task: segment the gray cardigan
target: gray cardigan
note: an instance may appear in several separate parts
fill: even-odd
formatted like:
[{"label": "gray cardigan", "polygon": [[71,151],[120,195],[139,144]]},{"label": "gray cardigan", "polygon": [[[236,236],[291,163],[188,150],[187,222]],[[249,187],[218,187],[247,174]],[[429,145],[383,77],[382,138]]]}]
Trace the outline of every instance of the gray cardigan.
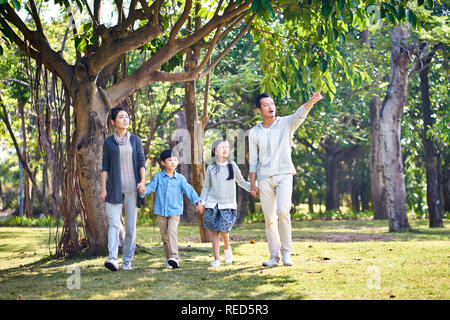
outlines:
[{"label": "gray cardigan", "polygon": [[230,180],[227,180],[229,174],[228,165],[219,165],[219,171],[215,173],[214,165],[209,165],[206,171],[203,188],[200,197],[202,202],[206,208],[214,208],[217,203],[219,209],[237,209],[236,196],[236,187],[235,183],[237,182],[239,186],[250,192],[251,190],[249,182],[245,181],[237,164],[233,161],[231,162],[234,172],[234,179]]},{"label": "gray cardigan", "polygon": [[[113,135],[104,140],[102,160],[102,171],[108,172],[108,176],[106,184],[106,192],[107,190],[106,202],[115,204],[123,202],[123,197],[121,187],[120,155],[120,150],[119,146],[115,140]],[[145,166],[145,157],[142,143],[139,137],[135,135],[130,135],[130,141],[132,148],[132,158],[135,178],[137,182],[141,180],[140,173],[140,168]],[[145,200],[137,195],[137,205],[140,209]]]}]

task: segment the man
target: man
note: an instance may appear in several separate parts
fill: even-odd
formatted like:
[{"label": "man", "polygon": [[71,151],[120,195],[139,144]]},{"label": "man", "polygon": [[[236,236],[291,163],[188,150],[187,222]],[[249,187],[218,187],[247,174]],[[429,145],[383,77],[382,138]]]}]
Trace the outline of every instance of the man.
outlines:
[{"label": "man", "polygon": [[[272,98],[266,93],[261,94],[256,97],[256,107],[263,120],[249,131],[249,154],[251,193],[254,198],[259,192],[261,205],[265,218],[265,226],[270,256],[269,260],[263,263],[263,266],[275,266],[279,264],[281,252],[283,264],[289,266],[294,265],[290,255],[292,247],[291,224],[290,214],[293,183],[293,176],[296,172],[291,157],[292,138],[295,131],[303,122],[314,104],[323,98],[319,90],[303,105],[292,115],[283,117],[276,117],[276,107]],[[258,179],[258,189],[254,182]]]}]

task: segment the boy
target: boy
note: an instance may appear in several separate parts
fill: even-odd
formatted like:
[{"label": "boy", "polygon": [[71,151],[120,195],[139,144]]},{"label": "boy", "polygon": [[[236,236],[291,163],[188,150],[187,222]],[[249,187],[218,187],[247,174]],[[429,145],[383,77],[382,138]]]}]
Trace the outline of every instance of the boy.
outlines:
[{"label": "boy", "polygon": [[160,156],[160,161],[165,170],[155,175],[151,182],[145,188],[141,187],[139,191],[142,197],[156,191],[156,197],[155,201],[154,212],[158,217],[158,221],[164,249],[168,262],[166,269],[179,268],[178,243],[177,230],[181,214],[183,213],[183,193],[188,197],[191,202],[197,206],[196,209],[197,212],[201,210],[200,198],[191,185],[187,182],[185,177],[181,174],[175,171],[178,164],[178,158],[172,155],[172,150],[168,149],[163,151]]}]

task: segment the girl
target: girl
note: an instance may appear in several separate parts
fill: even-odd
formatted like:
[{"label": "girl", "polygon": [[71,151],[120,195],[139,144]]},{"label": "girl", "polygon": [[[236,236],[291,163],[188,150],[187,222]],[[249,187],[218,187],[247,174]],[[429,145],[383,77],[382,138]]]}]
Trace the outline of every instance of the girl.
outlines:
[{"label": "girl", "polygon": [[244,180],[239,168],[236,163],[229,159],[230,151],[230,143],[226,140],[218,140],[213,143],[211,153],[211,164],[207,168],[204,182],[204,186],[200,197],[202,205],[206,208],[203,219],[203,227],[209,230],[215,259],[211,264],[212,268],[220,266],[219,253],[220,248],[219,235],[221,236],[224,243],[225,263],[230,265],[233,260],[232,250],[229,243],[229,233],[236,219],[237,210],[235,181],[240,186],[249,192],[251,192],[250,183]]}]

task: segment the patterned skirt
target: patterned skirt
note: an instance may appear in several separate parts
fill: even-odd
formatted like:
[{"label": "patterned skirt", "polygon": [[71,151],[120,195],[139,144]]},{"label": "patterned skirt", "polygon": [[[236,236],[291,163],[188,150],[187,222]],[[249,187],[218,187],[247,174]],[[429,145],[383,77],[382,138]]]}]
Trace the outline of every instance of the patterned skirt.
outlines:
[{"label": "patterned skirt", "polygon": [[235,222],[237,214],[237,210],[233,209],[219,209],[217,204],[214,209],[206,208],[203,218],[203,227],[215,231],[230,232]]}]

